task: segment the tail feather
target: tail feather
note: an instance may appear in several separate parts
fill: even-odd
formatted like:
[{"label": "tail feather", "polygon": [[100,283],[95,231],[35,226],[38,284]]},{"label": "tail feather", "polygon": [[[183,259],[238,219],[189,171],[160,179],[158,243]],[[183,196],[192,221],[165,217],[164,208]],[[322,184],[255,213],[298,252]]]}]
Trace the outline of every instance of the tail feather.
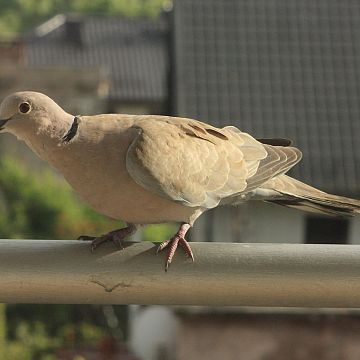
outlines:
[{"label": "tail feather", "polygon": [[286,175],[282,175],[273,179],[264,185],[264,188],[273,190],[283,196],[267,200],[270,202],[289,207],[297,208],[305,211],[338,216],[352,216],[360,213],[360,200],[334,195],[326,193],[290,177]]}]

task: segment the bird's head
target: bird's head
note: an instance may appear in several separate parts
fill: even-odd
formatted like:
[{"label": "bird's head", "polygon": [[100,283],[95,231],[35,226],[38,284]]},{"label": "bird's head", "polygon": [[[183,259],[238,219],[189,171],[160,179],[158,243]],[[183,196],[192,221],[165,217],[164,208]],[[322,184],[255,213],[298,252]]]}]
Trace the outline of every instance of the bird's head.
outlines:
[{"label": "bird's head", "polygon": [[28,136],[36,134],[47,128],[57,129],[57,125],[58,119],[64,119],[71,116],[64,111],[49,97],[41,93],[29,91],[12,93],[4,99],[0,106],[0,133],[5,132],[9,132],[22,139],[26,139]]}]

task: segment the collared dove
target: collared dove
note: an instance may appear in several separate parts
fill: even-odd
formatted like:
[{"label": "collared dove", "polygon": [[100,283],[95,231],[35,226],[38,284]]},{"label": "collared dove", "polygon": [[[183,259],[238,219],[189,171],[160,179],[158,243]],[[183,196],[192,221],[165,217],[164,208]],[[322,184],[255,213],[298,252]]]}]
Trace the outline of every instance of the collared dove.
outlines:
[{"label": "collared dove", "polygon": [[256,139],[231,125],[221,129],[193,119],[164,116],[109,114],[89,116],[74,116],[67,113],[51,99],[44,94],[27,91],[14,93],[3,100],[0,107],[0,131],[14,134],[18,139],[22,140],[41,158],[48,162],[60,172],[75,190],[92,208],[112,218],[124,220],[129,226],[98,237],[81,237],[92,241],[92,250],[105,241],[111,240],[120,244],[123,238],[135,232],[139,225],[169,222],[178,222],[182,224],[174,236],[160,245],[158,251],[167,248],[166,270],[171,262],[176,249],[179,244],[193,261],[193,253],[185,238],[185,234],[199,216],[207,210],[222,205],[233,205],[249,200],[261,200],[306,210],[335,215],[351,215],[360,212],[360,201],[328,194],[285,175],[288,170],[301,160],[301,152],[285,139]]}]

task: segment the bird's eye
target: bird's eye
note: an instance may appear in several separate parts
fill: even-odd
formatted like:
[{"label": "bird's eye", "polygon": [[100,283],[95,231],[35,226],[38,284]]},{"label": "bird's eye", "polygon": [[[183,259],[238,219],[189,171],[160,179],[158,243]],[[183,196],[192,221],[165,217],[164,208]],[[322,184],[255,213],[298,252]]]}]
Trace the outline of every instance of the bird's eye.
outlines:
[{"label": "bird's eye", "polygon": [[25,114],[29,113],[31,109],[31,107],[29,103],[27,102],[23,102],[19,105],[19,109],[20,113]]}]

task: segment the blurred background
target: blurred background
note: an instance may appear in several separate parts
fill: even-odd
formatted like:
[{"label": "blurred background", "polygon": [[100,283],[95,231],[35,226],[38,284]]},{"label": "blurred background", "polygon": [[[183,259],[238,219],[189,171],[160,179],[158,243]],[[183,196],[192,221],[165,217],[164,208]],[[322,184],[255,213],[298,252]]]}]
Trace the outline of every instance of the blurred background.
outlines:
[{"label": "blurred background", "polygon": [[[83,115],[109,112],[187,116],[212,123],[217,126],[235,125],[257,137],[290,137],[304,153],[304,159],[292,172],[293,176],[327,191],[360,198],[360,3],[355,0],[177,0],[173,2],[161,0],[0,0],[0,99],[17,90],[34,90],[46,93],[70,113]],[[360,359],[360,320],[357,311],[331,310],[177,307],[153,306],[28,305],[4,305],[0,306],[0,359],[126,359],[150,360],[235,359]],[[100,234],[119,226],[118,222],[100,216],[80,202],[60,176],[9,135],[5,134],[0,137],[0,232],[1,238],[73,239],[82,234]],[[360,244],[360,220],[319,217],[266,204],[246,204],[236,208],[217,209],[200,218],[189,236],[196,241]],[[173,225],[147,227],[137,238],[152,241],[162,241],[172,233]]]}]

